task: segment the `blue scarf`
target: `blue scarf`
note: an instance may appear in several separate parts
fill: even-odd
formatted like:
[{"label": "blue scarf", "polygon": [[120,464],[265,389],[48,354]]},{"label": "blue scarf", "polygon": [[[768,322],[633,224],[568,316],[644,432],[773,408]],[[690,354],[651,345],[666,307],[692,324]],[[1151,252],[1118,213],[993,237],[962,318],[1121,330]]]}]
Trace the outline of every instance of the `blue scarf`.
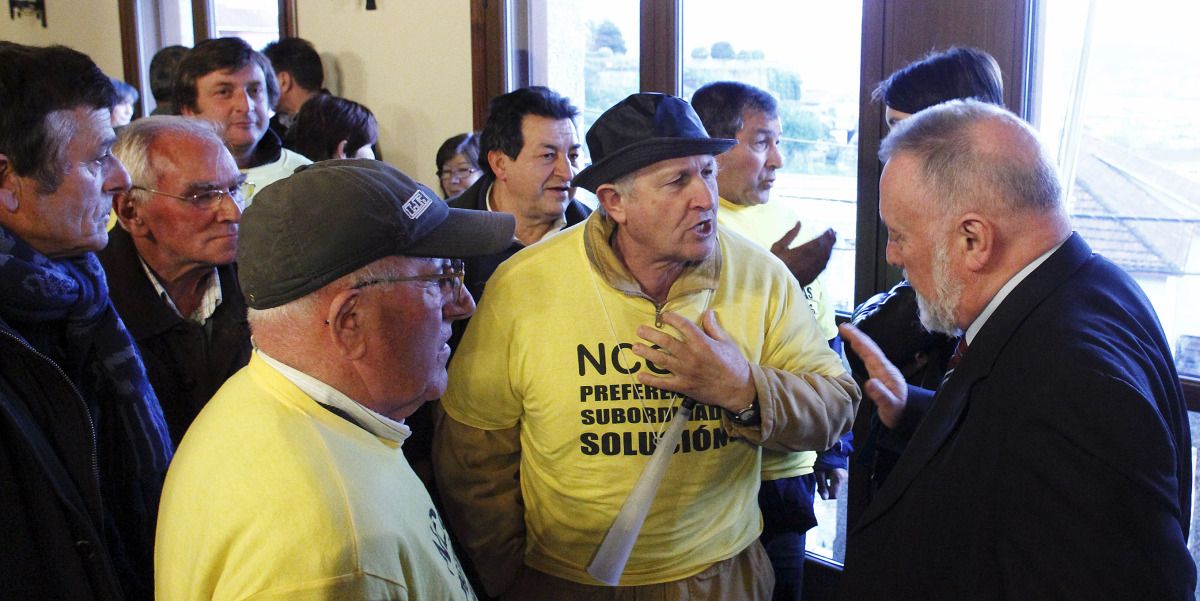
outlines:
[{"label": "blue scarf", "polygon": [[89,253],[67,259],[52,259],[43,255],[0,226],[0,315],[5,321],[30,324],[65,322],[65,355],[77,362],[89,356],[94,359],[83,367],[95,381],[108,383],[111,395],[98,394],[95,390],[83,390],[92,399],[111,398],[114,402],[101,404],[100,413],[113,412],[102,419],[105,423],[119,426],[124,432],[108,432],[105,437],[111,440],[123,439],[123,460],[134,463],[123,467],[139,474],[164,474],[173,452],[161,407],[148,379],[137,348],[110,300],[105,275],[96,255]]}]

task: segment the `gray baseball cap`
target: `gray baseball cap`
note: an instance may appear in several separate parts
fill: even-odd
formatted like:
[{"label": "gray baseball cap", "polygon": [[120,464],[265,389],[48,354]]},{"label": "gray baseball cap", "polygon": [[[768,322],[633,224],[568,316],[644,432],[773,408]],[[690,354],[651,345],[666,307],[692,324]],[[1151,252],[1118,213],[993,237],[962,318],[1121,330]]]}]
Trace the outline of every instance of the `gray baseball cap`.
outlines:
[{"label": "gray baseball cap", "polygon": [[347,274],[381,258],[394,255],[454,258],[496,254],[512,244],[515,222],[511,214],[450,208],[431,190],[384,162],[365,159],[327,160],[298,168],[294,174],[260,189],[241,219],[238,249],[238,277],[250,308],[259,309],[276,307],[302,297]]}]

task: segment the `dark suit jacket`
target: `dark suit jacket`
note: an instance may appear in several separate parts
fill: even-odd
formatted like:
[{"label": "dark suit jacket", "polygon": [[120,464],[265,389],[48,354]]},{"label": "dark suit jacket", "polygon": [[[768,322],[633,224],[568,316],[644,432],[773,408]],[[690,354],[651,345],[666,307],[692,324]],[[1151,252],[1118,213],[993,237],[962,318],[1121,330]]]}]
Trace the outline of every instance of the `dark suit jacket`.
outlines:
[{"label": "dark suit jacket", "polygon": [[1196,574],[1185,540],[1190,518],[1190,432],[1181,388],[1160,323],[1144,294],[1127,275],[1074,235],[1010,293],[980,330],[957,370],[935,395],[925,417],[891,475],[849,535],[840,598],[848,600],[1079,599],[1193,599]]}]

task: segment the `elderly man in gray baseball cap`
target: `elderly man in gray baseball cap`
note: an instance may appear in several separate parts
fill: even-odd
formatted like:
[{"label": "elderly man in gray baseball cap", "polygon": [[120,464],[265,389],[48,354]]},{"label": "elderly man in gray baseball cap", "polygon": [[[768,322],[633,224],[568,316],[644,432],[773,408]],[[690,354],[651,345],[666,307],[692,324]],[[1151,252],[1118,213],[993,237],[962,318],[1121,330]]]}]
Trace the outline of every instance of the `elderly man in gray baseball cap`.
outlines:
[{"label": "elderly man in gray baseball cap", "polygon": [[[823,339],[798,284],[783,264],[748,240],[719,230],[715,156],[734,146],[735,140],[710,138],[692,108],[680,98],[648,93],[630,96],[601,115],[586,136],[594,163],[572,181],[596,194],[602,207],[584,222],[520,252],[499,266],[455,356],[434,439],[435,470],[446,514],[490,594],[506,599],[770,599],[774,580],[771,567],[758,538],[761,524],[757,501],[761,444],[793,450],[825,449],[849,428],[860,392]],[[696,402],[655,498],[631,497],[631,491],[654,451],[662,431],[687,397]],[[626,500],[648,504],[647,515],[622,571],[597,569],[597,549]]]},{"label": "elderly man in gray baseball cap", "polygon": [[403,418],[444,391],[451,321],[468,317],[476,306],[463,285],[462,257],[501,251],[511,242],[515,223],[508,214],[449,209],[435,193],[384,163],[362,159],[315,163],[262,190],[242,218],[238,253],[239,279],[248,302],[255,351],[249,363],[220,389],[191,426],[169,471],[161,507],[155,560],[156,592],[160,599],[304,598],[474,600],[474,596],[431,499],[401,453],[410,431]]}]

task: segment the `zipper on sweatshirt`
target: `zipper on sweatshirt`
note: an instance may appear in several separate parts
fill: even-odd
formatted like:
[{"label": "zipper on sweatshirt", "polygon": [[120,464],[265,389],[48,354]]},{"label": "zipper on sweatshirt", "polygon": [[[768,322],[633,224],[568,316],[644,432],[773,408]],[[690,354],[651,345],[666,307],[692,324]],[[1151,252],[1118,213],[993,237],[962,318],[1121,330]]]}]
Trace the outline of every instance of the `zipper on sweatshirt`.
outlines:
[{"label": "zipper on sweatshirt", "polygon": [[662,303],[654,303],[655,311],[655,327],[661,329],[664,325],[663,316],[663,312],[666,302]]},{"label": "zipper on sweatshirt", "polygon": [[0,333],[12,339],[34,354],[48,363],[54,368],[75,394],[76,398],[82,407],[87,418],[91,433],[90,457],[92,473],[97,489],[98,494],[102,493],[100,483],[97,446],[98,446],[95,422],[91,410],[83,396],[62,368],[53,360],[33,347],[26,341],[4,329],[0,329]]}]

